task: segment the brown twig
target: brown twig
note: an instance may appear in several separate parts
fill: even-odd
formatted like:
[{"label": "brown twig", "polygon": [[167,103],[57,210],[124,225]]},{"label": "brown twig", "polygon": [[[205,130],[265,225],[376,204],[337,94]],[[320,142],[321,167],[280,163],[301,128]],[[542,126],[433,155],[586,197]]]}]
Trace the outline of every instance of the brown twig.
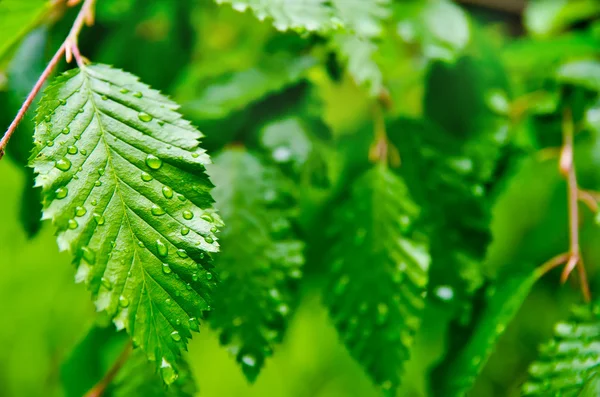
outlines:
[{"label": "brown twig", "polygon": [[84,24],[92,25],[94,18],[94,10],[95,0],[85,0],[80,10],[68,35],[48,64],[29,94],[6,132],[0,141],[0,160],[3,156],[7,145],[9,141],[39,92],[60,61],[64,54],[68,63],[72,61],[72,55],[74,55],[78,66],[82,67],[84,63],[78,48],[78,37],[82,29]]},{"label": "brown twig", "polygon": [[579,218],[578,201],[581,200],[585,202],[589,200],[590,195],[583,195],[577,184],[575,163],[573,153],[573,141],[574,129],[571,111],[567,108],[564,113],[563,122],[563,144],[560,156],[559,165],[559,169],[561,173],[567,180],[569,227],[569,251],[552,258],[541,266],[540,270],[544,273],[560,265],[565,264],[561,277],[561,282],[565,283],[571,272],[577,267],[580,280],[581,290],[585,300],[589,302],[591,298],[586,272],[581,253],[579,241]]},{"label": "brown twig", "polygon": [[132,350],[132,345],[129,341],[124,349],[116,360],[113,365],[108,371],[102,379],[91,389],[86,393],[84,397],[99,397],[103,395],[107,388],[114,379],[122,367],[126,362]]},{"label": "brown twig", "polygon": [[374,130],[375,138],[369,150],[369,160],[375,163],[382,162],[385,164],[389,163],[392,167],[396,167],[400,166],[401,161],[399,153],[396,147],[389,141],[386,130],[385,119],[381,103],[377,102],[373,106]]}]

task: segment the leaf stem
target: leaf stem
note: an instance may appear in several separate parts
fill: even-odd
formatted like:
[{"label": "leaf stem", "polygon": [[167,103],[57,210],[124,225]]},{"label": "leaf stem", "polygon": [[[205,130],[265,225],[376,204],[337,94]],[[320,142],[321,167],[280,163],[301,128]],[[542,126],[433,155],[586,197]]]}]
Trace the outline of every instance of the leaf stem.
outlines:
[{"label": "leaf stem", "polygon": [[101,380],[91,389],[86,393],[84,397],[99,397],[103,395],[107,388],[121,369],[128,359],[132,350],[132,346],[131,342],[128,342],[123,350],[112,366]]},{"label": "leaf stem", "polygon": [[571,272],[577,267],[580,280],[580,287],[585,300],[588,302],[591,300],[589,285],[581,252],[579,238],[579,216],[578,201],[581,200],[592,208],[594,206],[588,202],[591,196],[584,191],[579,189],[576,176],[576,171],[573,152],[573,143],[574,129],[572,115],[570,109],[565,109],[563,119],[563,145],[561,151],[559,163],[559,169],[562,175],[566,178],[567,184],[568,211],[569,223],[569,251],[552,258],[541,266],[540,270],[544,273],[560,265],[565,264],[561,277],[561,283],[566,282]]},{"label": "leaf stem", "polygon": [[75,54],[75,58],[80,68],[83,64],[83,60],[79,52],[77,45],[78,37],[84,24],[92,25],[94,18],[94,10],[95,0],[85,0],[66,39],[61,45],[48,64],[29,94],[19,110],[16,116],[0,141],[0,159],[2,159],[7,145],[9,141],[39,92],[60,61],[63,55],[66,55],[67,62],[71,62],[71,54]]}]

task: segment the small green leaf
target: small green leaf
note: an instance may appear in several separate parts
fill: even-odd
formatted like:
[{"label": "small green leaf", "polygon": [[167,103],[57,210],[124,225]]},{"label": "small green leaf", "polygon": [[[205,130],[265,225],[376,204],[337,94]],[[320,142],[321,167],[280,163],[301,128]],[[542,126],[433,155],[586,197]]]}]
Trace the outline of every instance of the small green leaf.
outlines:
[{"label": "small green leaf", "polygon": [[215,299],[221,306],[210,315],[211,325],[220,331],[220,339],[236,357],[248,379],[253,382],[264,364],[266,357],[271,355],[275,343],[280,342],[294,304],[293,284],[302,276],[301,269],[304,262],[302,242],[296,239],[292,231],[289,182],[280,175],[277,169],[265,166],[258,158],[242,149],[234,148],[223,152],[215,158],[215,163],[209,169],[211,177],[217,185],[214,192],[217,207],[228,226],[224,228],[221,240],[224,248],[218,258],[218,265],[221,270],[222,282],[215,295]]},{"label": "small green leaf", "polygon": [[281,31],[291,30],[306,31],[312,31],[330,30],[336,28],[335,22],[332,18],[332,10],[327,4],[327,0],[297,0],[292,2],[276,0],[215,0],[219,4],[230,4],[237,11],[244,12],[249,9],[253,11],[257,18],[262,21],[268,18],[272,21],[275,28]]},{"label": "small green leaf", "polygon": [[409,357],[415,334],[419,328],[428,278],[429,255],[424,245],[411,237],[411,228],[420,209],[410,200],[404,181],[380,164],[367,171],[353,183],[349,197],[336,211],[334,221],[333,240],[327,257],[331,267],[325,292],[325,302],[342,341],[356,360],[362,365],[373,380],[387,395],[393,395],[400,382],[400,373],[403,364]]},{"label": "small green leaf", "polygon": [[397,33],[406,43],[419,43],[425,56],[430,59],[438,59],[448,61],[454,61],[466,47],[471,37],[471,30],[468,18],[460,7],[449,1],[437,1],[410,2],[406,4],[398,4],[396,8],[398,16]]},{"label": "small green leaf", "polygon": [[40,22],[40,17],[51,7],[51,2],[44,0],[2,0],[0,3],[0,36],[3,40],[0,40],[0,61],[15,44],[20,40]]},{"label": "small green leaf", "polygon": [[598,316],[598,307],[579,306],[574,308],[571,320],[567,322],[558,322],[554,328],[554,339],[540,347],[540,358],[529,366],[530,379],[523,385],[523,395],[530,396],[545,396],[552,395],[575,396],[589,395],[597,385],[597,379],[600,368],[600,320]]},{"label": "small green leaf", "polygon": [[542,37],[546,37],[558,32],[575,22],[600,16],[600,3],[596,0],[533,0],[528,3],[524,13],[524,24],[531,34]]},{"label": "small green leaf", "polygon": [[125,332],[117,332],[113,326],[109,324],[104,326],[94,324],[72,350],[61,366],[61,382],[66,397],[79,397],[83,396],[101,380],[117,359],[129,342],[129,338]]},{"label": "small green leaf", "polygon": [[563,65],[557,70],[557,78],[560,82],[577,85],[584,87],[593,91],[600,92],[600,61],[589,59],[591,60],[586,60],[570,62]]},{"label": "small green leaf", "polygon": [[499,340],[527,297],[532,287],[539,277],[539,271],[531,274],[512,276],[500,281],[489,287],[484,312],[467,344],[458,355],[447,363],[443,382],[434,382],[434,386],[441,387],[440,395],[451,397],[456,396],[465,396],[473,385],[477,377],[481,372]]},{"label": "small green leaf", "polygon": [[288,57],[271,57],[254,68],[226,75],[209,85],[198,94],[196,99],[186,104],[183,109],[185,114],[197,120],[204,120],[223,119],[231,113],[244,108],[267,95],[278,91],[302,79],[308,70],[315,65],[315,59],[308,56],[292,59]]},{"label": "small green leaf", "polygon": [[[215,232],[220,223],[212,208],[211,184],[204,170],[210,158],[197,146],[202,134],[175,112],[177,106],[162,95],[139,82],[135,76],[103,65],[91,65],[81,69],[73,69],[60,76],[45,91],[38,110],[35,136],[36,144],[31,163],[37,174],[36,182],[43,190],[45,219],[51,219],[57,229],[59,249],[72,252],[77,271],[76,281],[85,282],[91,291],[98,311],[106,311],[118,327],[127,329],[134,341],[160,369],[170,365],[175,373],[164,380],[171,383],[177,376],[177,359],[204,311],[209,309],[215,280],[195,279],[194,275],[212,273],[210,253],[218,251]],[[173,196],[163,194],[165,186],[173,192]],[[185,227],[191,231],[185,235],[180,232]],[[78,148],[74,155],[70,148]]]},{"label": "small green leaf", "polygon": [[383,86],[383,77],[380,69],[374,58],[378,50],[377,45],[373,42],[355,35],[341,33],[334,36],[332,40],[333,45],[339,53],[342,59],[346,62],[348,72],[359,86],[365,86],[371,96],[376,96],[380,93]]}]

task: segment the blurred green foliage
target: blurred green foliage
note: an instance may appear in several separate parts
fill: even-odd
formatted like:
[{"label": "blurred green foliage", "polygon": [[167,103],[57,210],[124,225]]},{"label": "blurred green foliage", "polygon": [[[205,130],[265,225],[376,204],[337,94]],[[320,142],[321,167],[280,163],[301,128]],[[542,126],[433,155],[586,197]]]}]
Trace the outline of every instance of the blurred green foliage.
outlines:
[{"label": "blurred green foliage", "polygon": [[[212,175],[218,207],[230,228],[220,235],[224,254],[215,261],[225,283],[219,299],[228,308],[203,321],[201,333],[192,339],[177,383],[167,392],[137,349],[107,391],[107,395],[189,395],[195,393],[207,396],[364,397],[381,395],[387,384],[375,362],[394,348],[395,328],[361,345],[353,335],[352,305],[389,299],[385,272],[374,271],[364,280],[356,263],[351,266],[350,290],[335,292],[344,279],[331,259],[332,228],[343,226],[349,238],[336,240],[348,263],[363,260],[366,274],[384,260],[369,251],[347,249],[359,238],[379,239],[342,215],[382,206],[396,208],[396,199],[416,202],[415,218],[398,239],[428,240],[431,260],[427,293],[410,353],[390,360],[384,371],[401,375],[397,396],[511,396],[540,392],[568,387],[543,380],[564,376],[569,387],[583,387],[582,395],[597,395],[598,366],[588,365],[590,382],[573,382],[574,375],[535,370],[563,356],[538,345],[566,344],[583,335],[560,328],[574,304],[582,304],[577,279],[561,287],[557,270],[543,277],[534,269],[568,247],[566,185],[557,168],[564,107],[572,109],[576,125],[575,158],[580,186],[591,191],[600,190],[600,5],[596,0],[532,0],[520,15],[442,0],[305,1],[302,7],[281,6],[281,1],[233,0],[215,2],[206,0],[97,0],[96,25],[82,31],[81,52],[94,62],[110,64],[133,73],[180,104],[182,113],[207,136],[201,142],[216,162]],[[59,253],[49,221],[40,225],[40,201],[27,160],[33,141],[33,114],[31,110],[17,131],[0,166],[0,298],[4,325],[0,329],[0,396],[80,396],[100,380],[118,356],[128,337],[115,331],[108,318],[96,312],[83,285],[75,284],[70,255]],[[70,28],[76,10],[39,1],[0,0],[0,131],[7,127],[46,63]],[[594,213],[581,205],[580,241],[595,304],[600,293],[600,230]],[[388,163],[391,180],[398,197],[391,199],[380,185],[372,196],[367,181],[354,187],[366,198],[349,200],[351,190],[379,159]],[[596,326],[598,313],[585,308],[575,312],[575,321]],[[359,329],[376,330],[381,324],[365,315]],[[282,197],[276,209],[268,204],[272,186]],[[261,348],[250,359],[240,345]],[[256,304],[246,311],[243,302],[250,299]],[[278,295],[275,306],[264,294]]]}]

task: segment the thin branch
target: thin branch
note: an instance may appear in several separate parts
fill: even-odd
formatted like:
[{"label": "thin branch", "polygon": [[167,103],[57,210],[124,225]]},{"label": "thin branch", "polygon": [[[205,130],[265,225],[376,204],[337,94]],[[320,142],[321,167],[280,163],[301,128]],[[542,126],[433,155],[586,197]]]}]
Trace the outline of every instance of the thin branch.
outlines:
[{"label": "thin branch", "polygon": [[2,159],[7,145],[9,141],[39,92],[60,61],[63,55],[66,55],[67,62],[71,62],[71,54],[75,53],[77,64],[81,67],[83,62],[77,46],[78,38],[84,24],[85,23],[89,24],[93,23],[94,17],[94,10],[95,0],[85,0],[75,20],[70,32],[55,54],[52,58],[27,97],[8,129],[0,141],[0,159]]},{"label": "thin branch", "polygon": [[116,360],[113,365],[101,380],[91,389],[86,393],[84,397],[102,397],[108,386],[109,386],[128,359],[130,354],[132,350],[132,344],[128,341],[124,349]]},{"label": "thin branch", "polygon": [[574,129],[571,111],[567,108],[564,113],[563,122],[563,146],[560,154],[559,169],[562,175],[566,178],[567,184],[568,211],[569,223],[569,251],[559,255],[551,259],[540,267],[542,274],[562,264],[566,264],[561,274],[561,282],[565,283],[574,269],[578,269],[579,278],[581,290],[585,300],[589,302],[591,299],[590,291],[584,264],[581,254],[579,239],[579,214],[578,203],[580,199],[591,208],[597,210],[598,205],[593,199],[593,195],[579,189],[576,177],[576,171],[573,150],[573,143]]}]

